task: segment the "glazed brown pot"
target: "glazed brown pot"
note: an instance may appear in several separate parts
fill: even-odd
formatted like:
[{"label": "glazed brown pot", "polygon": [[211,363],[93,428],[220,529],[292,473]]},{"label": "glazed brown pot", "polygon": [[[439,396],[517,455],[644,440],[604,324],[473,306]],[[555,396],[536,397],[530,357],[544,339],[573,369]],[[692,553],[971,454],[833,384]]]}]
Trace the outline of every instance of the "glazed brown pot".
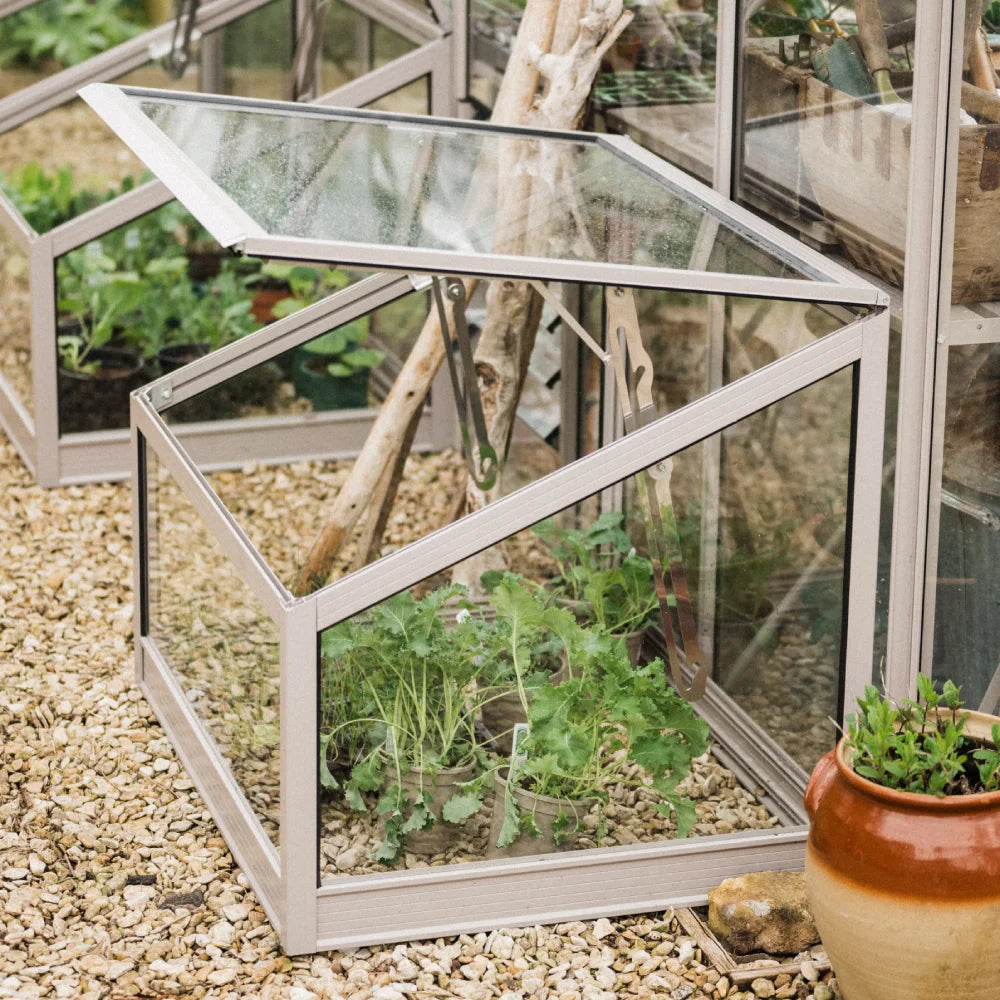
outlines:
[{"label": "glazed brown pot", "polygon": [[[1000,1000],[1000,983],[995,954],[1000,914],[1000,791],[942,798],[883,788],[854,773],[843,740],[814,769],[804,800],[811,822],[806,851],[806,880],[810,907],[845,1000],[921,1000],[952,996],[970,1000]],[[1000,718],[970,711],[965,732],[978,739],[990,740],[990,726]]]}]

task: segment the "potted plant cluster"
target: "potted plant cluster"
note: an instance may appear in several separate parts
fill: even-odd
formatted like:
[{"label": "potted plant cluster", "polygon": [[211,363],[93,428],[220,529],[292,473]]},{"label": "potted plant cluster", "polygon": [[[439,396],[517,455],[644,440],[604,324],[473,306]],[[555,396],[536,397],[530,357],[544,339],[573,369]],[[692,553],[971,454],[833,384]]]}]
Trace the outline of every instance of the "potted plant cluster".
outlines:
[{"label": "potted plant cluster", "polygon": [[845,1000],[911,1000],[916,997],[961,996],[995,1000],[1000,994],[993,955],[1000,897],[1000,718],[962,709],[959,689],[946,681],[940,692],[930,678],[918,675],[918,700],[894,702],[869,685],[837,748],[819,761],[806,790],[805,802],[811,821],[806,857],[806,877],[810,906]]},{"label": "potted plant cluster", "polygon": [[[480,835],[469,824],[495,790],[489,854],[533,854],[570,847],[586,812],[605,803],[614,785],[643,783],[659,795],[652,807],[675,818],[678,835],[685,836],[694,821],[693,803],[676,790],[694,759],[707,749],[708,728],[669,686],[660,660],[634,669],[622,644],[599,626],[584,628],[570,611],[546,604],[538,586],[510,573],[492,589],[490,614],[466,597],[460,585],[439,588],[420,600],[405,592],[323,634],[320,784],[380,824],[382,841],[371,857],[393,865],[406,852],[441,855],[458,835]],[[516,773],[510,778],[510,731],[519,719],[526,721],[529,736],[518,748]],[[520,709],[500,733],[489,709],[505,697]],[[445,613],[457,602],[457,616]],[[495,736],[508,737],[504,748]],[[600,840],[600,824],[591,833]]]},{"label": "potted plant cluster", "polygon": [[[404,849],[433,855],[446,850],[453,833],[483,806],[482,792],[488,771],[484,745],[476,730],[478,703],[475,683],[482,669],[476,662],[476,630],[461,623],[449,630],[443,612],[446,603],[464,594],[464,587],[442,587],[418,602],[408,592],[396,595],[357,619],[342,623],[323,634],[324,674],[341,674],[335,684],[353,689],[341,711],[349,715],[322,734],[321,780],[325,788],[341,788],[348,804],[360,813],[370,810],[366,797],[375,796],[374,810],[384,829],[382,842],[372,857],[383,862],[395,862]],[[349,777],[338,780],[326,764],[330,746],[343,747],[345,731],[354,742]],[[370,714],[359,717],[353,714],[358,708]]]},{"label": "potted plant cluster", "polygon": [[585,528],[563,528],[551,519],[537,524],[533,530],[546,544],[557,568],[557,574],[546,583],[554,598],[573,611],[583,623],[597,626],[624,639],[632,663],[638,662],[644,630],[657,620],[658,606],[651,561],[637,553],[624,527],[624,514],[607,510]]},{"label": "potted plant cluster", "polygon": [[[531,682],[531,677],[518,677],[519,691],[531,688],[526,707],[527,731],[510,760],[510,769],[496,770],[494,807],[489,852],[492,856],[533,854],[572,847],[591,809],[599,814],[592,836],[599,842],[605,832],[601,810],[616,785],[642,785],[658,795],[650,807],[676,821],[677,836],[686,836],[696,819],[693,802],[676,789],[689,772],[692,760],[708,748],[708,727],[669,685],[661,659],[636,668],[621,643],[601,628],[585,628],[564,611],[555,626],[565,647],[566,676],[559,684]],[[530,615],[531,593],[522,589],[509,594]],[[518,670],[525,659],[514,657],[513,664]],[[637,764],[643,777],[635,777]]]}]

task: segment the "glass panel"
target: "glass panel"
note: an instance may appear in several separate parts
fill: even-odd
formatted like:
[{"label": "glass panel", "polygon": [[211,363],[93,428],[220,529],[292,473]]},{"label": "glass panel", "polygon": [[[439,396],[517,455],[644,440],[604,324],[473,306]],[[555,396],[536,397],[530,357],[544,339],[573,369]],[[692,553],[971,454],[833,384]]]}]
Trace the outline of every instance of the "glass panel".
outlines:
[{"label": "glass panel", "polygon": [[[645,520],[648,482],[626,481],[414,586],[321,634],[321,870],[324,877],[457,863],[508,854],[498,841],[519,855],[670,839],[681,823],[694,837],[776,826],[778,821],[717,760],[710,747],[731,732],[769,734],[807,768],[832,745],[840,690],[840,595],[843,589],[843,553],[817,560],[817,550],[835,550],[846,496],[852,378],[847,370],[673,457],[668,477],[658,463],[654,498],[664,522],[678,530],[664,541],[697,595],[693,609],[712,668],[705,704],[716,704],[721,689],[731,693],[737,707],[712,734],[669,689],[669,657],[655,594],[649,539],[662,537]],[[527,719],[530,733],[521,750],[516,808],[508,803],[505,782],[516,722]],[[733,594],[758,596],[748,635],[724,633],[737,616]],[[662,764],[677,762],[682,800],[670,807]],[[832,532],[806,538],[817,514],[832,511]],[[556,843],[533,836],[547,826],[555,827]],[[819,469],[813,459],[820,447],[832,459]],[[570,802],[532,801],[527,790]],[[456,579],[475,585],[468,593],[453,593]],[[670,636],[683,645],[671,610]],[[717,493],[705,487],[716,469]],[[768,600],[772,612],[763,626],[761,614]]]},{"label": "glass panel", "polygon": [[[196,103],[138,95],[131,100],[217,184],[269,234],[304,238],[335,239],[390,248],[404,246],[477,253],[495,252],[502,248],[548,247],[550,256],[688,269],[697,249],[696,269],[774,275],[806,273],[686,194],[624,160],[610,150],[583,140],[501,136],[477,126],[353,121],[345,113],[303,109],[294,112],[217,106],[207,99]],[[511,164],[539,161],[560,163],[558,185],[536,176],[530,200],[497,183],[497,167],[506,183],[519,184]],[[556,218],[579,218],[585,238],[552,247],[552,227]],[[372,250],[370,264],[392,263],[392,256]],[[546,212],[539,211],[543,187]]]},{"label": "glass panel", "polygon": [[18,247],[5,227],[0,224],[0,300],[4,304],[0,314],[0,373],[31,414],[33,412],[32,354],[31,349],[31,295],[28,257]]},{"label": "glass panel", "polygon": [[[291,72],[294,50],[294,13],[292,0],[277,0],[237,20],[217,33],[221,38],[222,61],[225,75],[225,93],[265,99],[293,99]],[[198,89],[213,90],[217,88],[204,87]]]},{"label": "glass panel", "polygon": [[962,112],[947,168],[957,187],[952,202],[954,231],[951,314],[942,318],[936,356],[937,386],[946,386],[944,399],[934,396],[936,447],[942,455],[939,509],[931,508],[931,518],[937,518],[937,563],[934,584],[933,653],[930,671],[938,681],[950,679],[961,686],[964,705],[992,714],[1000,714],[1000,651],[995,624],[1000,606],[1000,435],[1000,338],[997,331],[997,303],[1000,298],[1000,266],[993,237],[1000,208],[996,150],[1000,137],[1000,127],[991,50],[1000,26],[996,5],[983,4],[981,31],[967,43],[967,72],[953,76]]},{"label": "glass panel", "polygon": [[594,83],[591,101],[595,114],[595,127],[602,131],[625,134],[657,154],[711,184],[715,141],[716,3],[699,0],[684,0],[677,10],[663,10],[657,3],[628,3],[635,17],[607,54]]},{"label": "glass panel", "polygon": [[327,92],[358,78],[373,69],[381,66],[415,49],[415,45],[398,34],[370,19],[348,5],[335,0],[328,11],[324,28],[320,93]]},{"label": "glass panel", "polygon": [[[152,378],[258,329],[268,317],[261,312],[259,286],[277,266],[242,260],[221,249],[178,203],[172,202],[56,259],[56,299],[59,319],[55,336],[60,360],[59,379],[60,428],[63,433],[128,426],[128,393]],[[274,379],[270,397],[255,404],[274,411],[280,409],[280,379]]]},{"label": "glass panel", "polygon": [[844,370],[729,428],[722,434],[717,531],[713,542],[716,565],[714,639],[717,682],[807,773],[836,740],[840,693],[841,636],[847,518],[852,384],[852,371]]},{"label": "glass panel", "polygon": [[365,106],[373,110],[385,111],[415,115],[420,114],[428,114],[430,110],[430,82],[428,77],[422,77],[407,85]]},{"label": "glass panel", "polygon": [[147,449],[147,495],[149,531],[149,633],[187,698],[191,710],[209,734],[274,845],[279,843],[279,686],[280,658],[278,629],[236,571],[191,505],[151,449]]},{"label": "glass panel", "polygon": [[485,109],[493,109],[501,78],[508,61],[524,6],[515,0],[471,0],[469,7],[469,89],[471,98]]},{"label": "glass panel", "polygon": [[[810,5],[769,5],[748,17],[743,53],[744,91],[742,133],[742,170],[739,176],[739,198],[768,212],[803,234],[809,242],[831,250],[842,250],[853,264],[896,286],[901,285],[907,208],[910,122],[909,98],[912,91],[914,20],[903,4],[887,5],[883,12],[889,53],[889,70],[874,79],[856,42],[848,39],[858,31],[853,2]],[[830,19],[809,31],[808,16]]]},{"label": "glass panel", "polygon": [[[611,402],[613,375],[564,325],[548,303],[541,312],[510,438],[506,462],[497,484],[485,494],[469,485],[447,370],[439,371],[429,410],[407,450],[398,490],[381,509],[383,524],[376,530],[366,518],[346,527],[328,578],[336,578],[461,517],[468,501],[477,507],[533,482],[619,432]],[[654,413],[666,414],[785,355],[840,325],[820,307],[799,303],[732,299],[639,290],[635,291],[639,329],[652,364]],[[248,378],[255,384],[277,368],[289,372],[296,397],[287,406],[295,411],[344,409],[343,419],[330,425],[324,448],[349,456],[366,440],[368,419],[350,407],[379,407],[389,395],[429,316],[435,315],[429,293],[413,293],[241,375],[164,411],[168,420],[214,419],[233,412],[233,401]],[[231,458],[236,470],[209,474],[209,480],[286,587],[294,589],[307,557],[335,508],[348,517],[340,491],[347,481],[356,485],[372,472],[368,464],[353,472],[352,460],[310,463],[261,475],[300,480],[302,489],[293,507],[283,508],[274,492],[266,505],[245,484],[259,473],[238,468],[254,454],[244,450]],[[481,282],[467,313],[474,356],[489,359],[488,343],[499,331],[497,304],[503,305],[501,283]],[[600,290],[587,289],[581,305],[582,323],[600,343],[604,316]],[[416,475],[419,456],[431,449],[437,453],[434,476]],[[573,286],[552,287],[572,311],[577,298]],[[456,375],[464,381],[460,357],[455,349]],[[475,438],[474,421],[466,419],[471,443]],[[504,449],[499,439],[489,440],[499,455]],[[380,477],[387,462],[380,454],[377,472]],[[381,495],[369,481],[365,494]],[[583,370],[575,373],[578,354]],[[430,363],[442,365],[439,353]],[[353,357],[363,367],[355,372]]]},{"label": "glass panel", "polygon": [[994,625],[1000,600],[1000,578],[996,570],[1000,541],[1000,392],[1000,348],[995,343],[950,348],[944,438],[944,457],[940,513],[934,637],[934,673],[940,680],[949,679],[962,686],[963,700],[968,707],[995,713],[1000,705],[997,679],[1000,674],[1000,650]]},{"label": "glass panel", "polygon": [[[72,99],[0,135],[0,185],[38,232],[44,232],[107,200],[147,175],[144,167],[82,100]],[[194,39],[188,65],[180,77],[171,76],[159,61],[152,61],[115,79],[120,84],[188,92],[204,90],[269,98],[290,98],[292,0],[277,0],[215,32],[204,42]],[[145,9],[143,4],[128,4],[128,8]],[[93,5],[95,10],[107,11],[107,5]],[[0,44],[0,65],[4,61]]]}]

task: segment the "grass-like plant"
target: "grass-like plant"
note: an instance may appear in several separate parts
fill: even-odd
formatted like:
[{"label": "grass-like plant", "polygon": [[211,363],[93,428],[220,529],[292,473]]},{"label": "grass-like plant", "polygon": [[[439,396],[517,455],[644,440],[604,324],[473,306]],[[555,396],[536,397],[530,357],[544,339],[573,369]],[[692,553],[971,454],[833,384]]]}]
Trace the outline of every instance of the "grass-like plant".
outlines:
[{"label": "grass-like plant", "polygon": [[[442,609],[449,600],[462,597],[466,589],[458,585],[440,588],[418,602],[409,592],[396,595],[362,615],[326,631],[322,638],[323,672],[338,671],[342,679],[325,678],[323,686],[371,714],[345,719],[322,734],[322,748],[345,731],[350,734],[356,752],[359,733],[367,730],[368,744],[359,755],[342,790],[349,805],[357,811],[368,811],[364,793],[378,793],[376,812],[384,820],[385,836],[373,858],[391,863],[401,854],[408,833],[430,829],[436,821],[462,823],[481,808],[486,766],[485,755],[475,731],[476,682],[482,668],[476,661],[477,645],[476,630],[464,619],[449,629]],[[475,761],[477,776],[457,788],[436,816],[426,782],[437,772],[466,765]],[[403,777],[412,774],[418,778],[419,789],[412,797],[403,784]],[[321,782],[330,789],[339,784],[321,761]]]},{"label": "grass-like plant", "polygon": [[940,692],[929,676],[918,674],[918,700],[904,699],[897,704],[869,684],[858,702],[859,712],[849,717],[846,741],[853,753],[852,764],[858,774],[883,787],[936,796],[960,795],[1000,789],[1000,724],[992,724],[992,746],[984,746],[964,732],[968,713],[963,713],[959,687],[949,680],[943,683]]}]

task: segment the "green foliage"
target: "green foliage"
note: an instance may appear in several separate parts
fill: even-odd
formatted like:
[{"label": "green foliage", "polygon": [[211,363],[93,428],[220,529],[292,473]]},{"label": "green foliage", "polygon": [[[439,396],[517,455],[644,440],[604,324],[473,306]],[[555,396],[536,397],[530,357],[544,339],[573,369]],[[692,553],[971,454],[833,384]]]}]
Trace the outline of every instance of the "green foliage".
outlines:
[{"label": "green foliage", "polygon": [[556,562],[558,574],[550,583],[553,596],[580,603],[585,619],[611,632],[622,633],[639,630],[654,621],[658,608],[651,561],[637,554],[624,527],[624,515],[618,511],[603,512],[589,527],[581,529],[560,528],[552,519],[536,524],[533,530],[548,545],[550,554]]},{"label": "green foliage", "polygon": [[808,21],[813,18],[820,20],[836,16],[837,10],[841,8],[841,4],[820,0],[770,0],[750,18],[750,26],[756,34],[773,37],[780,37],[808,33]]},{"label": "green foliage", "polygon": [[[306,352],[324,360],[324,369],[332,378],[349,378],[358,372],[374,368],[384,360],[384,352],[364,347],[369,331],[369,317],[362,316],[302,345]],[[338,291],[349,283],[349,278],[342,270],[269,262],[261,268],[260,278],[287,283],[292,295],[277,302],[273,308],[274,315],[280,318],[291,314]]]},{"label": "green foliage", "polygon": [[982,23],[988,32],[996,33],[1000,31],[1000,0],[993,0],[984,10],[982,16]]},{"label": "green foliage", "polygon": [[[42,234],[115,196],[115,190],[98,191],[77,188],[72,167],[62,166],[49,174],[37,162],[30,162],[6,177],[0,174],[0,188],[37,233]],[[128,180],[121,185],[123,193],[134,185]]]},{"label": "green foliage", "polygon": [[[324,694],[346,698],[346,704],[335,709],[343,719],[330,727],[324,745],[344,732],[363,736],[365,745],[343,786],[348,802],[357,810],[367,809],[363,793],[379,792],[377,811],[385,823],[385,838],[375,856],[380,860],[393,861],[405,843],[406,833],[430,828],[439,818],[452,823],[462,823],[482,806],[482,791],[487,774],[485,755],[475,732],[476,683],[482,668],[476,661],[479,627],[467,617],[448,629],[443,611],[446,602],[463,597],[465,589],[457,585],[438,589],[418,602],[408,592],[396,595],[360,616],[326,631],[322,640]],[[439,771],[465,765],[475,760],[478,770],[474,779],[459,786],[443,807],[441,817],[436,816],[423,780]],[[417,777],[421,789],[411,797],[401,781],[407,774]]]},{"label": "green foliage", "polygon": [[846,742],[853,752],[853,767],[858,774],[884,787],[923,794],[945,796],[1000,789],[1000,726],[992,726],[993,747],[981,747],[963,731],[968,715],[961,712],[960,690],[950,681],[945,681],[940,692],[930,678],[920,673],[918,677],[918,698],[895,704],[869,684],[858,702],[859,713],[849,718]]},{"label": "green foliage", "polygon": [[[695,821],[693,804],[675,788],[689,772],[692,760],[708,748],[708,727],[669,686],[661,660],[632,669],[624,645],[599,627],[584,628],[565,610],[545,607],[528,589],[510,577],[496,586],[490,601],[496,609],[498,630],[506,637],[510,664],[525,702],[530,733],[522,746],[528,757],[515,774],[518,785],[536,794],[576,801],[607,800],[610,787],[618,783],[639,784],[625,773],[630,764],[639,764],[647,773],[662,811],[675,813],[679,836],[685,836]],[[549,629],[561,642],[568,662],[569,678],[558,685],[532,683],[527,671],[533,663],[530,645],[539,629]],[[497,846],[506,846],[530,828],[527,816],[521,816],[511,795],[505,803],[505,825]],[[567,836],[570,820],[568,816],[556,833]],[[530,698],[524,699],[524,691],[530,686]]]},{"label": "green foliage", "polygon": [[106,346],[118,330],[119,324],[137,309],[143,298],[143,287],[137,275],[131,272],[116,272],[110,260],[99,255],[92,255],[94,269],[87,284],[79,286],[75,294],[59,301],[60,310],[71,315],[75,321],[75,330],[57,335],[57,349],[61,365],[66,370],[92,374],[99,367],[90,357],[94,350]]},{"label": "green foliage", "polygon": [[[142,31],[144,25],[122,15],[122,4],[117,0],[44,0],[3,19],[0,39],[0,67],[39,65],[51,60],[63,67],[72,66],[130,39]],[[135,6],[125,12],[135,16]]]}]

